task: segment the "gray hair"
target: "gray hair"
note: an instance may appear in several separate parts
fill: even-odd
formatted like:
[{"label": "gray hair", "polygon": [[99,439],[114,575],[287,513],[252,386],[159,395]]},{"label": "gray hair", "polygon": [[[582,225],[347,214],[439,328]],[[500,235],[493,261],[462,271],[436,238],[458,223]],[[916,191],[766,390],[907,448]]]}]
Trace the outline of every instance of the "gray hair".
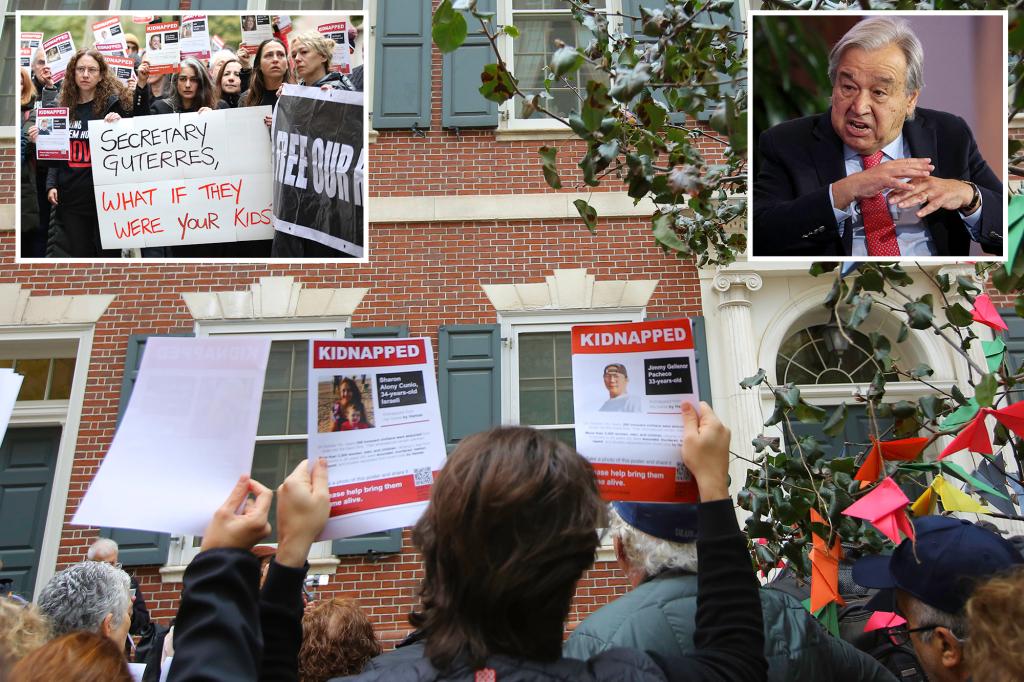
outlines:
[{"label": "gray hair", "polygon": [[642,571],[648,577],[654,576],[668,569],[679,569],[693,572],[697,572],[697,548],[694,542],[680,543],[659,539],[637,529],[625,522],[612,506],[609,506],[610,537],[619,540],[626,558],[632,568]]},{"label": "gray hair", "polygon": [[906,73],[906,93],[910,94],[924,88],[923,71],[923,49],[919,40],[912,31],[907,21],[903,19],[883,16],[877,16],[863,20],[852,27],[833,48],[829,57],[828,75],[831,83],[835,85],[839,61],[846,50],[853,47],[858,47],[866,51],[873,51],[894,44],[902,50],[907,64]]},{"label": "gray hair", "polygon": [[[933,625],[947,628],[959,640],[965,640],[968,630],[966,613],[953,614],[940,610],[927,604],[910,594],[903,591],[907,608],[907,614],[917,627],[925,625]],[[934,634],[934,630],[926,630],[917,633],[923,642],[928,642]]]},{"label": "gray hair", "polygon": [[53,576],[44,587],[37,602],[38,608],[49,620],[54,638],[74,631],[83,630],[99,633],[102,622],[108,614],[112,614],[112,625],[116,627],[122,624],[130,604],[130,578],[124,571],[102,562],[86,561],[71,566]]},{"label": "gray hair", "polygon": [[86,555],[88,560],[95,561],[97,556],[106,556],[119,551],[119,547],[115,540],[108,538],[98,538],[89,548]]}]

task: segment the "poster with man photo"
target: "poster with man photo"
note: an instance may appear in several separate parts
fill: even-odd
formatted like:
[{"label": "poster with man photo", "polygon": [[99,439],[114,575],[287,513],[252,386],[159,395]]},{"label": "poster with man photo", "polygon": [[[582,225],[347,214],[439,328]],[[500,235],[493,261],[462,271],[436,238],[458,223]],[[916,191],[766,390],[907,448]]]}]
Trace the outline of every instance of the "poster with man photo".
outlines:
[{"label": "poster with man photo", "polygon": [[95,43],[108,45],[112,43],[120,44],[120,52],[122,55],[127,53],[127,45],[121,23],[119,17],[112,17],[92,24]]},{"label": "poster with man photo", "polygon": [[318,382],[318,393],[317,424],[319,433],[360,430],[374,427],[372,385],[367,374],[358,375],[334,375],[331,380]]},{"label": "poster with man photo", "polygon": [[365,182],[364,117],[363,93],[303,87],[286,83],[274,112],[272,135],[274,154],[274,226],[276,231],[317,242],[338,251],[338,256],[363,257],[365,241],[364,207],[366,192]]}]

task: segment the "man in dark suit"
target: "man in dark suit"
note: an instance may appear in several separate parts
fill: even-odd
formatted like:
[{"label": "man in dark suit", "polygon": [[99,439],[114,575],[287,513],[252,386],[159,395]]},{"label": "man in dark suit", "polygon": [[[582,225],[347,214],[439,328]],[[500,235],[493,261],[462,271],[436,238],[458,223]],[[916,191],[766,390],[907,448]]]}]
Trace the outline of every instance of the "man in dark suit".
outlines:
[{"label": "man in dark suit", "polygon": [[833,86],[832,105],[826,113],[780,124],[762,134],[753,202],[754,256],[876,256],[893,258],[928,256],[967,256],[973,239],[988,253],[1002,254],[1002,185],[980,154],[970,129],[959,116],[915,107],[923,82],[921,44],[903,19],[874,16],[858,23],[832,49],[828,73]]}]

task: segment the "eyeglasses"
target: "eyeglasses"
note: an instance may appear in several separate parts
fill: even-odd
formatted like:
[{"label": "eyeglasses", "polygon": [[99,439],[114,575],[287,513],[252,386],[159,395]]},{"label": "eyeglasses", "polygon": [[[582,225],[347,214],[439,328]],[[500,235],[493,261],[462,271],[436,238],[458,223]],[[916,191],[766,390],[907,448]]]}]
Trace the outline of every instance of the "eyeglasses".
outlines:
[{"label": "eyeglasses", "polygon": [[75,72],[80,75],[91,74],[89,75],[99,74],[100,69],[96,67],[76,67]]},{"label": "eyeglasses", "polygon": [[892,644],[896,646],[906,646],[910,641],[910,633],[928,631],[943,626],[937,625],[931,625],[910,629],[905,624],[900,625],[887,628],[887,634]]},{"label": "eyeglasses", "polygon": [[603,373],[605,378],[623,378],[625,375],[620,372],[614,371],[607,371]]}]

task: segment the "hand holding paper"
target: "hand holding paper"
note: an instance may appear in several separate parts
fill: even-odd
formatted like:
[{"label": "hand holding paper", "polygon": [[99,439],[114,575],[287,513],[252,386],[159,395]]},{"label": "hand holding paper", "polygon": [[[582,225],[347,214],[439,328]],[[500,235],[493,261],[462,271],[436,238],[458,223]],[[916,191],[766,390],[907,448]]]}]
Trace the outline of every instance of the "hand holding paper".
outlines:
[{"label": "hand holding paper", "polygon": [[696,479],[702,502],[706,502],[729,498],[728,481],[728,450],[730,439],[730,431],[718,418],[706,402],[701,402],[699,415],[689,403],[684,402],[681,406],[684,428],[683,432],[682,455],[683,462]]},{"label": "hand holding paper", "polygon": [[294,567],[303,566],[313,541],[320,535],[329,517],[330,503],[328,488],[328,467],[325,459],[319,457],[311,469],[307,460],[301,461],[278,489],[277,524],[279,539],[276,561],[282,565]]},{"label": "hand holding paper", "polygon": [[[247,474],[241,476],[225,502],[217,509],[203,535],[201,551],[219,548],[228,548],[249,549],[272,532],[267,516],[273,495],[272,491],[258,482],[251,479]],[[254,495],[255,499],[248,498],[250,492]]]}]

